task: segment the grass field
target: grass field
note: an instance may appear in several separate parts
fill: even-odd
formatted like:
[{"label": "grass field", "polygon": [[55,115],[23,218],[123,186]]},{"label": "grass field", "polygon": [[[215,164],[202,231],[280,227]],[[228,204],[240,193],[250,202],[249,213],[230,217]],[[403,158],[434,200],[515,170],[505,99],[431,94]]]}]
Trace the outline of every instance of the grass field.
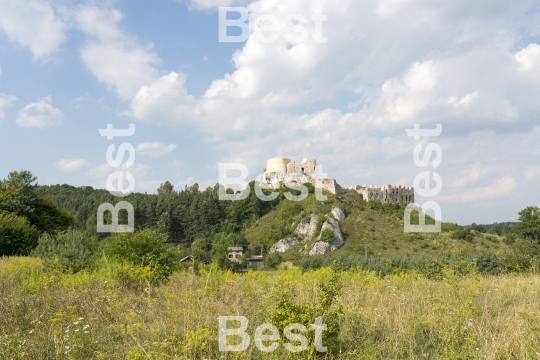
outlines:
[{"label": "grass field", "polygon": [[[294,268],[277,272],[255,272],[235,274],[204,267],[196,275],[192,271],[176,272],[166,283],[153,287],[146,284],[125,284],[117,268],[107,266],[106,260],[96,271],[71,274],[44,272],[40,259],[30,258],[1,258],[0,266],[0,359],[305,359],[317,357],[343,359],[538,359],[540,355],[540,276],[536,274],[455,277],[450,273],[442,280],[429,280],[413,273],[389,276],[384,278],[359,270],[336,273],[329,268],[303,273]],[[327,337],[323,332],[323,342],[332,350],[331,354],[317,354],[311,346],[307,351],[295,354],[288,352],[281,346],[274,353],[262,353],[252,345],[245,351],[237,353],[220,352],[218,348],[218,316],[244,315],[250,321],[247,333],[252,336],[256,326],[266,322],[287,321],[312,323],[315,316],[324,316],[326,323],[339,325],[336,337]]]}]

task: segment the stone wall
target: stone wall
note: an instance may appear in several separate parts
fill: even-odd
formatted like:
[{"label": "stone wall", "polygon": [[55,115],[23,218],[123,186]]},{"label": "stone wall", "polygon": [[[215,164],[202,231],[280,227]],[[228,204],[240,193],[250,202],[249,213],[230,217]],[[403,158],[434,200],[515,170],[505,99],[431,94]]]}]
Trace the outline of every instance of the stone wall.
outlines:
[{"label": "stone wall", "polygon": [[296,163],[292,162],[287,164],[287,173],[302,173],[312,177],[316,176],[317,172],[316,164],[316,160],[314,159],[303,159],[301,163]]},{"label": "stone wall", "polygon": [[357,185],[346,189],[356,191],[360,193],[366,201],[376,201],[384,203],[414,203],[414,188],[405,186],[389,184],[381,187],[364,185],[364,186]]}]

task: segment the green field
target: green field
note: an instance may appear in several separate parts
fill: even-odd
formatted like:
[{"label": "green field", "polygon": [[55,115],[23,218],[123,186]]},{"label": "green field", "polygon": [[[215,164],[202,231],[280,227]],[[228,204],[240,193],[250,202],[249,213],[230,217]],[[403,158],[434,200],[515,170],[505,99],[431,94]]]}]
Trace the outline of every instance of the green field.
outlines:
[{"label": "green field", "polygon": [[[336,273],[329,268],[303,273],[297,269],[284,270],[269,276],[261,272],[235,274],[207,267],[195,274],[190,270],[174,273],[167,282],[157,286],[146,284],[124,284],[120,270],[105,263],[94,270],[70,274],[44,271],[40,260],[33,258],[2,258],[0,262],[0,284],[2,316],[0,320],[0,359],[306,359],[310,358],[351,359],[536,359],[540,348],[540,276],[532,273],[518,275],[484,276],[474,274],[464,277],[457,277],[448,272],[443,280],[431,280],[413,273],[393,275],[381,278],[372,273],[356,270]],[[311,324],[316,316],[321,316],[338,331],[330,337],[323,332],[323,344],[328,347],[329,354],[318,354],[311,346],[303,353],[291,354],[281,346],[274,353],[262,353],[252,344],[243,353],[220,352],[218,348],[218,316],[246,316],[249,321],[247,332],[252,336],[256,326],[265,323],[277,323],[278,328],[287,321]]]}]

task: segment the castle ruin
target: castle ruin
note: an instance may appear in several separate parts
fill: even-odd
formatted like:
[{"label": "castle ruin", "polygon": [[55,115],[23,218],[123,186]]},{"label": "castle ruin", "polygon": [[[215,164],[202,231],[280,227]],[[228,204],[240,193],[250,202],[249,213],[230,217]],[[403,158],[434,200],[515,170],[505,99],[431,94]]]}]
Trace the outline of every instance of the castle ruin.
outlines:
[{"label": "castle ruin", "polygon": [[362,186],[358,185],[345,188],[347,190],[351,190],[359,192],[367,202],[374,201],[385,203],[414,203],[414,188],[405,186],[389,184],[381,187],[364,185]]},{"label": "castle ruin", "polygon": [[267,166],[262,175],[261,185],[264,187],[277,188],[284,186],[284,184],[296,183],[303,184],[309,183],[316,187],[320,187],[328,191],[333,194],[341,193],[343,190],[336,180],[326,178],[320,179],[319,172],[315,159],[303,159],[301,163],[295,163],[287,158],[273,158],[267,161]]},{"label": "castle ruin", "polygon": [[299,163],[292,162],[291,159],[278,157],[267,160],[267,166],[262,175],[261,186],[268,188],[278,188],[290,183],[295,183],[302,184],[309,183],[316,187],[320,187],[328,191],[333,194],[341,193],[347,190],[352,191],[356,191],[361,194],[366,201],[373,201],[385,203],[414,203],[414,188],[400,185],[385,185],[381,187],[363,185],[365,186],[358,185],[351,187],[342,188],[334,179],[320,178],[319,171],[315,159],[304,159]]}]

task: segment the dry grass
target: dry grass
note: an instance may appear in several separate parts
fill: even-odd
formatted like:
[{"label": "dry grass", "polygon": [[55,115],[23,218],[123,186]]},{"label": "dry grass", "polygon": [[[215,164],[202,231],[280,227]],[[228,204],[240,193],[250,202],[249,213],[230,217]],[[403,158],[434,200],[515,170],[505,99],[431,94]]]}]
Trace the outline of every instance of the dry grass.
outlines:
[{"label": "dry grass", "polygon": [[[331,268],[302,274],[296,269],[286,270],[274,278],[256,272],[240,275],[207,270],[198,275],[188,272],[175,273],[168,283],[154,288],[127,288],[119,283],[113,269],[104,267],[91,273],[65,274],[44,272],[39,259],[27,258],[0,258],[0,359],[95,359],[257,359],[310,358],[309,355],[283,353],[261,354],[253,345],[244,353],[222,353],[218,351],[217,316],[245,315],[251,322],[247,332],[252,335],[256,326],[268,321],[274,310],[277,286],[284,286],[293,303],[304,304],[314,301],[318,293],[318,284],[331,276]],[[538,359],[540,351],[540,276],[534,274],[496,277],[472,276],[462,278],[449,275],[445,280],[435,281],[408,274],[381,279],[372,274],[361,271],[349,271],[340,275],[343,292],[338,301],[343,307],[340,338],[341,354],[334,354],[335,359]]]}]

